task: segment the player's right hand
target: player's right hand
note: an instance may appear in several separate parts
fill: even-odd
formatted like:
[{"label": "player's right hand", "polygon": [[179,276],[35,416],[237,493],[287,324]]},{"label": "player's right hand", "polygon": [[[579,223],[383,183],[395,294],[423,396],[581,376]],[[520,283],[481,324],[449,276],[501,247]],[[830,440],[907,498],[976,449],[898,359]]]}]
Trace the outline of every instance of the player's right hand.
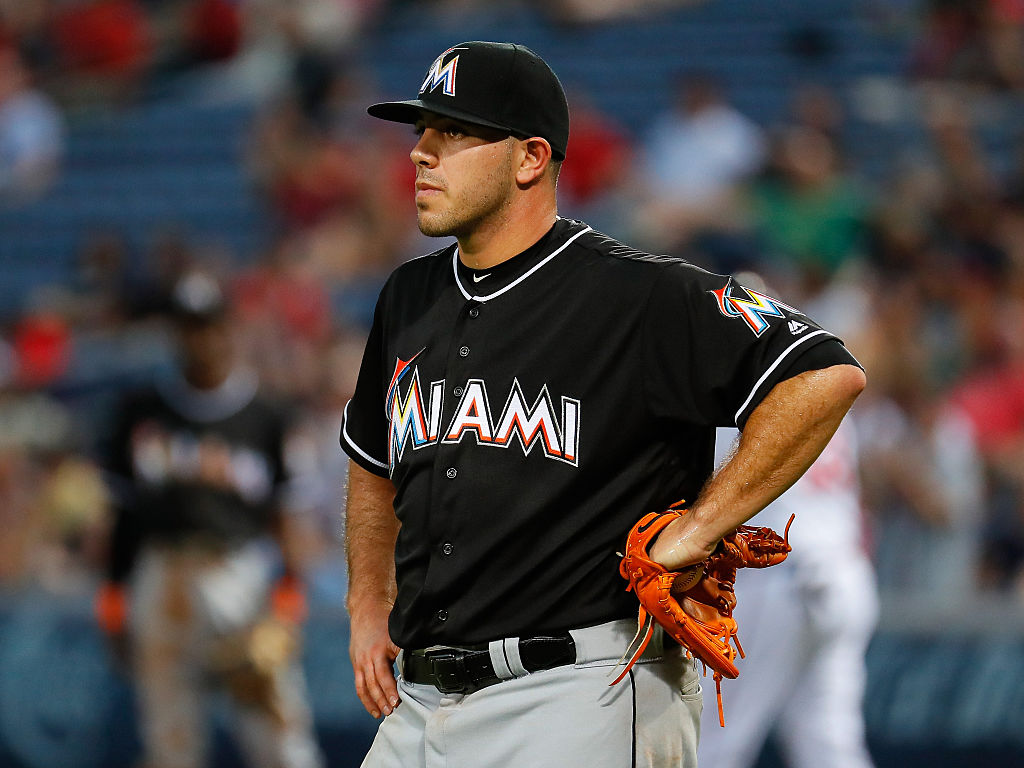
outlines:
[{"label": "player's right hand", "polygon": [[389,715],[400,702],[393,666],[400,649],[391,641],[388,631],[388,619],[392,606],[387,603],[375,603],[351,612],[350,637],[350,657],[354,668],[356,693],[367,711],[376,719],[382,714]]},{"label": "player's right hand", "polygon": [[96,593],[93,605],[95,619],[106,635],[115,635],[124,631],[126,625],[128,608],[127,598],[124,586],[118,583],[110,582],[103,582]]},{"label": "player's right hand", "polygon": [[97,591],[93,604],[94,616],[98,625],[102,630],[116,665],[120,670],[125,671],[130,668],[131,653],[130,638],[127,630],[128,600],[125,587],[121,584],[112,582],[103,582]]}]

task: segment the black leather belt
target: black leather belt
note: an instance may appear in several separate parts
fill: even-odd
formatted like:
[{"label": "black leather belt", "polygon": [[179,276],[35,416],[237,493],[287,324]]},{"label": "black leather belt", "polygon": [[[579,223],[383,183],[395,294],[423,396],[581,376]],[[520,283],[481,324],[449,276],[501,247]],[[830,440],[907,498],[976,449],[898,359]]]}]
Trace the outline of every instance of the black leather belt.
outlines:
[{"label": "black leather belt", "polygon": [[[503,681],[495,672],[487,645],[466,647],[449,647],[411,651],[404,654],[402,674],[407,682],[434,685],[441,693],[456,693],[467,694]],[[544,636],[521,638],[518,642],[520,659],[526,671],[535,672],[576,662],[575,645],[570,633],[559,636]]]}]

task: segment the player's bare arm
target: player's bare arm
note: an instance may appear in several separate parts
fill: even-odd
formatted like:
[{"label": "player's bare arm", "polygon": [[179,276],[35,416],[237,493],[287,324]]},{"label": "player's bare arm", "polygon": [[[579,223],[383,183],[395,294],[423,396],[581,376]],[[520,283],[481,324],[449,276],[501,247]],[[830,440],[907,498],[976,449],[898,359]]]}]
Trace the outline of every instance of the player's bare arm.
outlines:
[{"label": "player's bare arm", "polygon": [[346,518],[346,552],[349,574],[347,606],[350,617],[350,656],[354,669],[356,691],[365,708],[374,717],[390,713],[400,702],[392,666],[399,651],[388,635],[388,619],[395,600],[396,588],[394,554],[399,525],[393,510],[395,488],[390,480],[370,473],[354,462],[350,462]]},{"label": "player's bare arm", "polygon": [[853,365],[837,365],[803,373],[778,383],[751,414],[741,435],[734,454],[707,484],[687,514],[666,528],[650,549],[652,558],[672,571],[702,561],[709,556],[724,535],[745,522],[784,492],[808,469],[829,441],[866,382],[864,371]]}]

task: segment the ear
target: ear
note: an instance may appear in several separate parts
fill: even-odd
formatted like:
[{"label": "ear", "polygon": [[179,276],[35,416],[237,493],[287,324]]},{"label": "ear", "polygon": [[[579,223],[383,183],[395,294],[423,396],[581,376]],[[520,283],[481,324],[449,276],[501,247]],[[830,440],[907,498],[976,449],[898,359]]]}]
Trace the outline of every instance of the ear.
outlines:
[{"label": "ear", "polygon": [[516,182],[522,186],[527,186],[533,183],[544,175],[552,159],[552,150],[548,141],[540,137],[533,137],[528,139],[520,140],[521,154],[519,155],[520,161],[516,173]]}]

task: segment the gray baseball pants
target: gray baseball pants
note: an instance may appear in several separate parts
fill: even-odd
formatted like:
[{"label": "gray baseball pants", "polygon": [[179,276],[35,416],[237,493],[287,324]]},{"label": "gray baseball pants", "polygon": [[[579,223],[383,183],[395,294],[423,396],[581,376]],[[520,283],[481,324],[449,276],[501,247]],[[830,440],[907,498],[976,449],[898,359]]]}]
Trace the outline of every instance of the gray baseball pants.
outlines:
[{"label": "gray baseball pants", "polygon": [[399,677],[400,705],[381,724],[362,768],[598,768],[695,768],[702,699],[698,672],[677,645],[665,649],[658,630],[642,658],[618,685],[609,688],[610,672],[636,632],[636,621],[620,620],[571,632],[576,645],[577,663],[529,674],[518,660],[517,637],[491,642],[491,658],[497,662],[508,656],[508,664],[495,663],[497,675],[508,679],[470,694],[442,694],[433,685],[411,684]]},{"label": "gray baseball pants", "polygon": [[[133,583],[132,618],[135,675],[138,686],[141,734],[145,755],[144,765],[162,768],[199,768],[208,764],[208,727],[211,687],[211,662],[223,639],[252,626],[265,612],[273,567],[259,541],[219,555],[194,547],[169,548],[149,547],[142,552]],[[305,682],[297,659],[290,659],[274,672],[272,686],[266,693],[280,717],[273,717],[262,707],[236,701],[234,724],[239,746],[252,768],[320,768],[323,764],[313,733],[312,714],[306,700]]]}]

